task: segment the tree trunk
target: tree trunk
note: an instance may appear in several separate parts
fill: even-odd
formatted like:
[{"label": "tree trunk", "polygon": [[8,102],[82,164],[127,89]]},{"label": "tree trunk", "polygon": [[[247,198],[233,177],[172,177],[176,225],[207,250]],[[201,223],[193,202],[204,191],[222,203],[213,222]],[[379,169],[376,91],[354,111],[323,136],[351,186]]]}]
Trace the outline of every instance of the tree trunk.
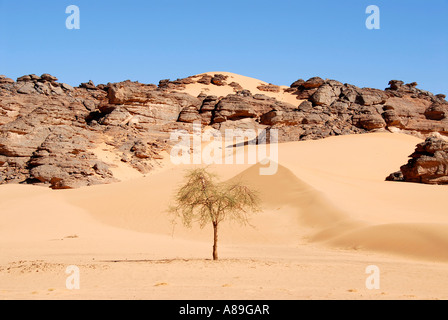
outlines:
[{"label": "tree trunk", "polygon": [[217,223],[213,223],[214,232],[214,236],[213,253],[213,260],[218,260],[218,225]]}]

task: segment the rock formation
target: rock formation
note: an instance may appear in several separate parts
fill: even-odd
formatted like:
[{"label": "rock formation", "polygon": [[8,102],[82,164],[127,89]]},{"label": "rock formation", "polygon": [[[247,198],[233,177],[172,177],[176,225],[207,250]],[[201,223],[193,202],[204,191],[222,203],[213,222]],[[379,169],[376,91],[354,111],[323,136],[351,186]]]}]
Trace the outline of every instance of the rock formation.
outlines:
[{"label": "rock formation", "polygon": [[[259,84],[257,93],[253,93],[223,74],[205,74],[172,81],[168,79],[160,81],[158,85],[127,81],[122,82],[96,85],[90,80],[75,87],[59,82],[57,78],[46,73],[40,76],[32,74],[19,77],[16,81],[0,75],[0,183],[18,182],[48,185],[52,188],[71,188],[118,181],[114,174],[114,165],[102,159],[97,150],[104,145],[125,163],[144,173],[148,172],[161,157],[161,151],[170,151],[169,133],[177,129],[191,130],[191,123],[197,121],[219,130],[230,128],[278,129],[280,142],[319,139],[330,136],[390,130],[428,137],[433,131],[448,136],[448,104],[443,94],[436,95],[416,88],[417,83],[405,84],[401,81],[392,80],[386,90],[362,88],[332,80],[315,77],[308,80],[297,80],[288,88],[267,84]],[[197,96],[188,95],[186,87],[197,84],[212,88],[228,88],[233,94],[222,96],[208,94],[206,90]],[[297,96],[297,103],[292,104],[280,101],[268,95],[285,93]]]},{"label": "rock formation", "polygon": [[429,184],[448,184],[448,142],[441,139],[431,137],[426,139],[426,141],[417,145],[414,153],[410,155],[411,158],[406,165],[402,166],[399,171],[391,174],[386,180],[391,181],[399,181],[420,183]]},{"label": "rock formation", "polygon": [[[160,115],[141,106],[147,116],[139,122],[139,104],[143,105],[146,100],[142,98],[129,107],[137,110],[132,116],[122,104],[128,103],[126,90],[117,90],[122,87],[118,84],[98,88],[91,82],[82,85],[78,88],[56,82],[58,79],[47,74],[40,76],[30,75],[19,78],[17,82],[5,81],[0,84],[0,183],[19,182],[23,183],[46,184],[55,189],[70,188],[119,181],[114,177],[109,165],[95,155],[94,151],[102,142],[112,146],[120,157],[132,166],[143,173],[148,172],[152,167],[151,160],[160,158],[159,153],[166,148],[162,136],[149,135],[141,132]],[[166,114],[159,117],[168,119],[167,122],[177,120],[177,113],[170,116]],[[126,83],[129,91],[139,84]],[[147,156],[142,157],[142,146],[148,149]],[[128,127],[129,121],[136,125]],[[180,101],[187,101],[181,97]]]}]

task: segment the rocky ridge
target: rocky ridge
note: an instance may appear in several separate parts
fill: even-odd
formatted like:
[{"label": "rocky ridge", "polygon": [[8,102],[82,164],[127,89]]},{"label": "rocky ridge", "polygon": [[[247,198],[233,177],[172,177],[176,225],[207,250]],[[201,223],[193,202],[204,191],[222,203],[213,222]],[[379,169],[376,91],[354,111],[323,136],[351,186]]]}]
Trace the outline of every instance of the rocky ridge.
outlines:
[{"label": "rocky ridge", "polygon": [[[59,83],[57,78],[49,74],[22,76],[15,81],[0,75],[0,183],[30,183],[47,185],[55,189],[71,188],[118,181],[114,174],[114,165],[101,157],[95,151],[102,144],[108,145],[124,164],[144,173],[149,172],[162,156],[162,152],[170,149],[169,133],[177,129],[192,130],[191,123],[197,121],[219,130],[230,128],[279,129],[279,142],[318,139],[330,136],[363,133],[374,131],[398,131],[421,136],[428,136],[434,132],[448,136],[448,103],[442,94],[437,95],[418,89],[416,83],[405,84],[401,81],[391,80],[386,90],[362,88],[332,80],[315,77],[306,81],[300,79],[287,88],[260,83],[258,89],[267,94],[253,93],[223,74],[206,74],[175,80],[161,80],[158,85],[127,81],[96,85],[91,81],[84,83],[75,88],[67,84]],[[205,91],[195,97],[188,93],[188,85],[200,84],[212,88],[230,88],[233,94],[219,96]],[[298,103],[293,104],[277,100],[268,93],[280,93],[295,95]]]}]

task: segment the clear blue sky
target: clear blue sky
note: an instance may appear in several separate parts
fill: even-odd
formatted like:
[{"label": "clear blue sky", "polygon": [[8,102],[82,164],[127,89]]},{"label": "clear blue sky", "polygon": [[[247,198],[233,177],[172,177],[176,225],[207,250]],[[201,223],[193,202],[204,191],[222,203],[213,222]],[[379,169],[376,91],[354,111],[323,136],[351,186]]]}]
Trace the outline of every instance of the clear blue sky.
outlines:
[{"label": "clear blue sky", "polygon": [[[91,80],[97,83],[115,82],[129,79],[147,83],[157,83],[161,79],[174,79],[209,71],[227,71],[257,78],[280,85],[288,85],[299,78],[307,79],[313,76],[330,78],[364,87],[385,88],[389,80],[398,79],[408,82],[416,81],[422,89],[448,94],[448,0],[370,0],[322,0],[318,1],[284,0],[232,0],[228,1],[206,0],[89,0],[0,0],[0,73],[13,78],[26,74],[52,73],[64,82],[74,85]],[[66,7],[72,4],[79,6],[81,14],[81,30],[69,30],[65,28]],[[365,27],[366,7],[373,4],[381,9],[381,30],[369,30]]]}]

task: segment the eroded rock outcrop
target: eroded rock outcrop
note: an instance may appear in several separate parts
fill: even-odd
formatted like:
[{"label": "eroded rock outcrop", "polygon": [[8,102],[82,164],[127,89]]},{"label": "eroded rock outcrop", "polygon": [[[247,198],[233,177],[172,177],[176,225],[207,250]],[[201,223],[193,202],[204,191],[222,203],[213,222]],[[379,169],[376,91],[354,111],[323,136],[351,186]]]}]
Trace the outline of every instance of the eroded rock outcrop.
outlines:
[{"label": "eroded rock outcrop", "polygon": [[[229,128],[252,129],[278,129],[280,142],[319,139],[331,136],[390,130],[423,136],[428,136],[435,132],[448,136],[448,104],[443,94],[437,95],[418,89],[416,83],[407,84],[393,79],[386,90],[362,88],[332,80],[314,77],[306,81],[299,78],[287,89],[271,84],[258,85],[256,95],[223,74],[205,74],[172,81],[168,79],[161,80],[158,85],[127,81],[95,85],[91,80],[75,87],[59,82],[57,78],[49,74],[37,75],[31,74],[20,77],[16,81],[0,75],[0,183],[12,182],[42,184],[56,189],[77,187],[118,181],[114,174],[116,165],[103,156],[104,152],[142,173],[149,172],[161,157],[162,151],[170,151],[170,133],[176,129],[192,130],[191,122],[199,122],[222,131]],[[426,183],[441,183],[445,181],[443,177],[443,164],[437,165],[436,178],[417,177],[415,171],[425,170],[434,177],[434,159],[441,160],[440,149],[431,156],[426,149],[425,154],[419,157],[417,169],[413,167],[400,173],[404,178]],[[207,88],[196,97],[187,93],[186,88],[191,84],[200,84]],[[297,103],[285,103],[274,98],[286,92],[297,97]],[[219,92],[234,92],[223,97],[213,93],[213,88],[217,88]]]},{"label": "eroded rock outcrop", "polygon": [[[125,126],[134,116],[124,108],[109,102],[108,96],[109,86],[97,86],[93,87],[82,85],[78,88],[56,82],[57,78],[48,74],[42,76],[30,75],[19,78],[17,82],[6,81],[0,84],[0,183],[18,182],[23,183],[43,184],[55,189],[71,188],[118,181],[113,174],[113,165],[98,157],[95,151],[99,145],[106,142],[115,148],[116,154],[128,159],[129,164],[142,172],[148,172],[151,167],[151,160],[158,158],[157,154],[164,150],[163,143],[149,134],[141,133],[135,128]],[[141,154],[132,149],[135,142],[156,143],[148,157],[141,158]]]},{"label": "eroded rock outcrop", "polygon": [[[428,135],[435,132],[448,135],[448,119],[446,118],[448,105],[443,94],[435,95],[431,93],[417,88],[417,83],[406,84],[402,81],[396,80],[390,80],[388,89],[382,90],[367,88],[359,88],[353,85],[345,84],[332,80],[323,80],[317,76],[306,81],[300,79],[294,82],[287,91],[296,95],[298,99],[305,99],[311,102],[315,111],[318,106],[322,108],[320,114],[330,115],[326,127],[335,125],[341,129],[348,129],[354,133],[359,130],[368,132],[374,130],[400,130],[406,133],[421,135]],[[337,113],[338,117],[331,116]],[[358,128],[354,130],[350,126]]]},{"label": "eroded rock outcrop", "polygon": [[426,141],[417,145],[414,153],[410,155],[411,158],[406,165],[402,166],[399,171],[391,174],[386,180],[391,181],[399,181],[420,183],[429,184],[448,184],[448,142],[444,140],[431,137],[426,139]]}]

